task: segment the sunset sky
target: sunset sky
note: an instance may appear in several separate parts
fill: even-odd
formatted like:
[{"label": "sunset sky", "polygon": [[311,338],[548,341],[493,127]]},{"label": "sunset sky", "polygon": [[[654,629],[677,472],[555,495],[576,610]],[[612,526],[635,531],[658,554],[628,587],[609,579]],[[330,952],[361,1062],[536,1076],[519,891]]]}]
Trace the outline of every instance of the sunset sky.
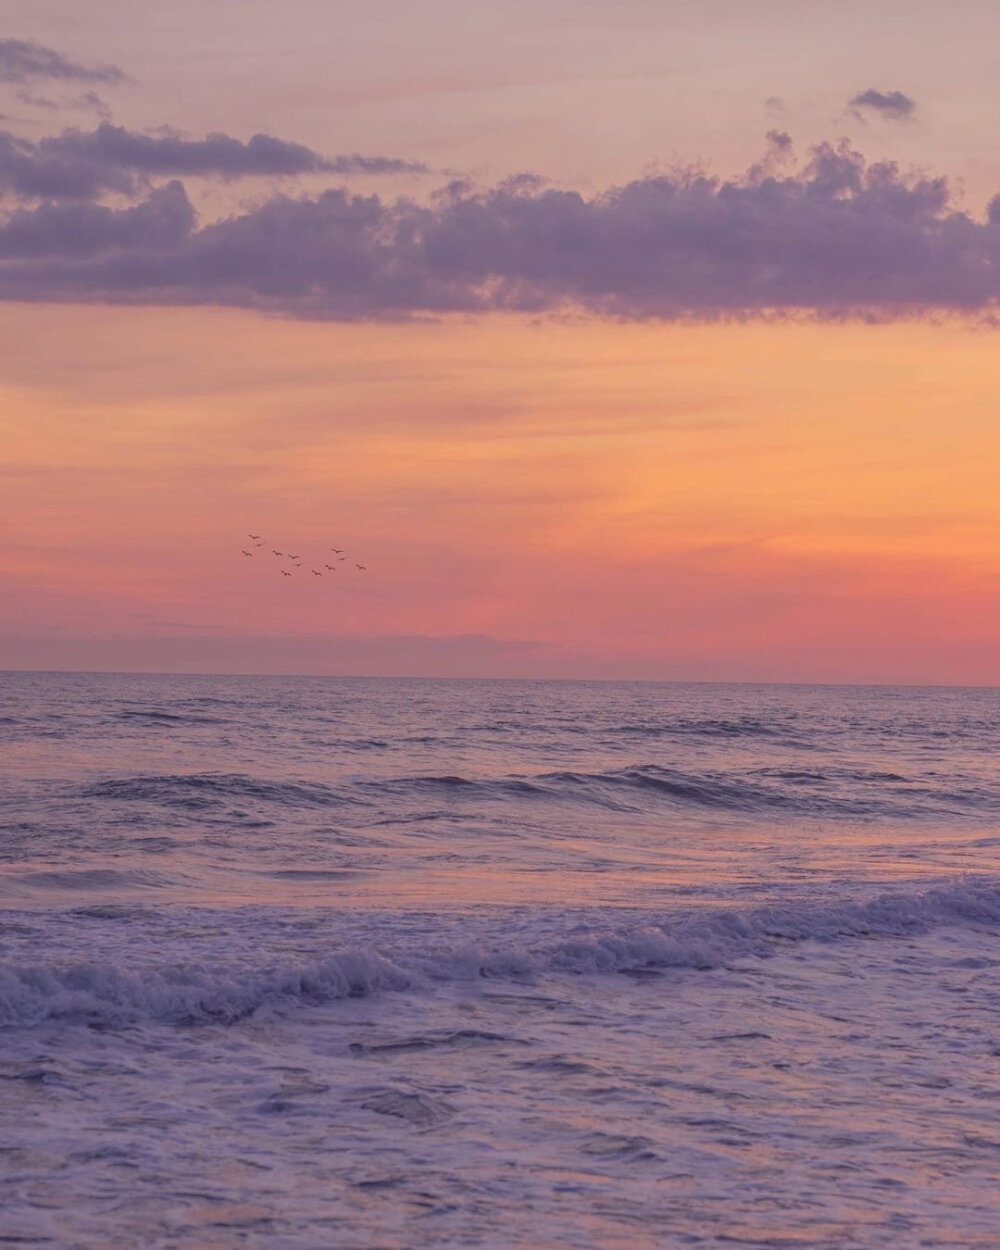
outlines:
[{"label": "sunset sky", "polygon": [[[1000,6],[993,0],[857,3],[852,0],[507,0],[502,4],[229,0],[156,6],[112,1],[11,0],[0,36],[0,471],[0,667],[24,668],[997,684],[1000,673]],[[305,567],[284,579],[270,546],[305,554]],[[334,545],[351,557],[318,579]],[[245,558],[248,531],[269,541]]]}]

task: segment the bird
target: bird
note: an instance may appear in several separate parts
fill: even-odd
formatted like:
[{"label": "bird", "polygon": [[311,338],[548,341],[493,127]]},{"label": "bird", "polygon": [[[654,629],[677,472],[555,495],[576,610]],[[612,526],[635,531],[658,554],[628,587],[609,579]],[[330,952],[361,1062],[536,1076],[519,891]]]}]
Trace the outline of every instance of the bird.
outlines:
[{"label": "bird", "polygon": [[341,555],[338,557],[340,561],[342,561],[346,560],[346,556],[345,555]]},{"label": "bird", "polygon": [[336,571],[336,567],[328,564],[325,564],[325,568],[329,571]]},{"label": "bird", "polygon": [[314,576],[323,576],[322,572],[321,572],[314,569],[311,570]]},{"label": "bird", "polygon": [[246,535],[254,540],[258,540],[263,536],[251,534]]},{"label": "bird", "polygon": [[360,564],[356,564],[355,568],[361,571],[366,571],[366,566]]},{"label": "bird", "polygon": [[330,550],[334,552],[335,554],[339,555],[343,554],[344,549],[339,549],[331,547]]},{"label": "bird", "polygon": [[260,548],[264,547],[266,545],[263,541],[259,541],[254,543],[255,547]]},{"label": "bird", "polygon": [[282,557],[284,553],[274,549],[272,549],[272,554],[273,554],[278,557]]},{"label": "bird", "polygon": [[280,570],[282,576],[290,577],[293,575],[292,574],[284,570]]},{"label": "bird", "polygon": [[252,558],[252,552],[242,549],[242,553],[244,556]]}]

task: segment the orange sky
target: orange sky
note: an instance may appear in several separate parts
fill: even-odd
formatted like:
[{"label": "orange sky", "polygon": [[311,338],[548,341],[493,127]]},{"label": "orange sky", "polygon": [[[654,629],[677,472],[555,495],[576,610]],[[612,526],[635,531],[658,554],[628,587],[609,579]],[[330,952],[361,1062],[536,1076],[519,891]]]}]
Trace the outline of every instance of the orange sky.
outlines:
[{"label": "orange sky", "polygon": [[[11,0],[0,61],[0,667],[997,684],[1000,679],[1000,436],[996,402],[1000,224],[996,0],[957,0],[945,7],[900,0],[676,0],[509,0],[505,3],[326,0],[178,0],[161,7],[94,0],[79,12],[59,0]],[[282,578],[270,548],[240,555],[251,530],[323,572]],[[481,308],[479,319],[399,320],[410,312]],[[774,309],[824,310],[842,321],[770,321]],[[332,545],[352,553],[335,574],[324,569]]]},{"label": "orange sky", "polygon": [[[627,325],[591,320],[537,323],[505,317],[406,325],[309,324],[220,310],[0,306],[4,459],[0,530],[11,590],[2,604],[0,665],[442,673],[995,683],[1000,667],[1000,525],[995,334],[958,325]],[[268,554],[239,555],[248,529],[316,560],[330,544],[358,553],[369,572],[282,579]]]}]

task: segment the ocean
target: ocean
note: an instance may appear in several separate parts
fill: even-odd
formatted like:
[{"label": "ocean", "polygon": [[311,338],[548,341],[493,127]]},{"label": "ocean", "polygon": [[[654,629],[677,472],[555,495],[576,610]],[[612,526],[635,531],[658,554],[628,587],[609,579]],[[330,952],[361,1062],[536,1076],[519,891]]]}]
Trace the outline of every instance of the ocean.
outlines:
[{"label": "ocean", "polygon": [[997,1247],[1000,1225],[1000,690],[12,673],[0,677],[0,964],[0,1242],[66,1248],[670,1247],[674,1246]]}]

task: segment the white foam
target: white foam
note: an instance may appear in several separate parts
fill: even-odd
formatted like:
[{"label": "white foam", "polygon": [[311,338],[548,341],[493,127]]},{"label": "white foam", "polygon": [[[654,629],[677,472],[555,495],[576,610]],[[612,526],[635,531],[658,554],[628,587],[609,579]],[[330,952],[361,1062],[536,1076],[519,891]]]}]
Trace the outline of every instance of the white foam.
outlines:
[{"label": "white foam", "polygon": [[[505,944],[497,929],[481,922],[468,940],[434,941],[425,934],[419,943],[401,941],[399,931],[391,933],[385,950],[375,943],[332,951],[297,965],[247,966],[246,957],[197,962],[160,962],[144,968],[129,967],[124,952],[120,962],[11,965],[0,967],[0,1025],[26,1027],[51,1019],[113,1025],[136,1021],[233,1023],[263,1010],[283,1012],[301,1005],[482,977],[502,979],[538,978],[551,974],[612,974],[644,969],[710,969],[742,958],[767,956],[791,942],[828,942],[869,937],[892,938],[948,925],[1000,925],[1000,882],[993,878],[973,878],[923,891],[895,891],[864,900],[805,901],[740,910],[714,909],[656,918],[612,929],[581,925],[572,915],[540,916],[520,931],[516,940]],[[320,929],[313,940],[318,946],[337,942],[336,930]],[[175,939],[170,954],[182,957],[185,947]]]}]

